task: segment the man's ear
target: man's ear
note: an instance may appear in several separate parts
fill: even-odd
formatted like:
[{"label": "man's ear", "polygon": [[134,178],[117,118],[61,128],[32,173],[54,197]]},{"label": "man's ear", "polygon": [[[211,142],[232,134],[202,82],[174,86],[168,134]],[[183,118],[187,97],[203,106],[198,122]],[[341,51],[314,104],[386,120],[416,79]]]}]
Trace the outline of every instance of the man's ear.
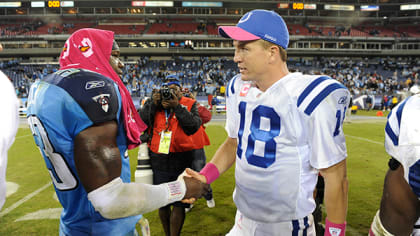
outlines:
[{"label": "man's ear", "polygon": [[279,56],[280,58],[280,51],[278,46],[273,46],[275,45],[269,47],[271,48],[267,49],[269,50],[270,58],[270,62],[274,62],[276,61]]}]

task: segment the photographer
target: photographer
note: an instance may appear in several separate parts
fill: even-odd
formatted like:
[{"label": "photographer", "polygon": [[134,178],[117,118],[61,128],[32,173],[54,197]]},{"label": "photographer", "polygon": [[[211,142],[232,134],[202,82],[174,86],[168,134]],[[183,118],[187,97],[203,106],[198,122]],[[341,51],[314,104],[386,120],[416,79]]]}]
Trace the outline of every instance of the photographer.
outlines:
[{"label": "photographer", "polygon": [[[196,101],[182,95],[180,83],[175,76],[168,76],[166,82],[162,85],[160,90],[154,90],[151,99],[147,100],[140,111],[140,115],[149,128],[141,138],[143,142],[148,142],[149,152],[153,174],[153,181],[155,185],[175,180],[188,166],[190,169],[193,158],[192,150],[195,148],[192,135],[197,132],[201,125],[201,120],[198,113]],[[185,218],[185,208],[190,205],[179,202],[176,202],[159,209],[159,215],[166,235],[179,235],[181,231]]]}]

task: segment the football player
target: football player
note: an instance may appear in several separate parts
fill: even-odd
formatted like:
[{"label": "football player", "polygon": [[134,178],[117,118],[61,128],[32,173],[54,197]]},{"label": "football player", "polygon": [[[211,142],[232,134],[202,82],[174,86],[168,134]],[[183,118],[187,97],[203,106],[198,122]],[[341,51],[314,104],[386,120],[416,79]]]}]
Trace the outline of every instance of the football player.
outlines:
[{"label": "football player", "polygon": [[3,115],[1,116],[0,127],[1,132],[0,133],[0,210],[1,210],[6,198],[6,178],[7,156],[9,148],[11,147],[14,141],[15,137],[19,124],[18,110],[19,106],[19,101],[16,95],[15,90],[12,84],[9,79],[4,73],[0,71],[0,106]]},{"label": "football player", "polygon": [[199,174],[187,169],[188,174],[209,184],[235,163],[235,175],[236,185],[233,198],[237,208],[235,223],[228,236],[265,235],[315,235],[312,213],[316,207],[313,195],[319,171],[325,180],[325,202],[327,214],[325,235],[345,235],[347,205],[346,148],[342,125],[350,97],[349,90],[337,81],[327,76],[304,75],[300,73],[289,73],[286,62],[287,58],[286,50],[289,42],[289,36],[287,27],[281,16],[273,11],[261,10],[254,10],[247,13],[241,18],[236,26],[219,26],[219,34],[224,37],[233,39],[235,48],[234,60],[238,65],[240,74],[231,79],[226,89],[227,103],[227,114],[226,129],[229,137],[219,148],[210,163],[205,166]]},{"label": "football player", "polygon": [[72,34],[66,42],[60,57],[60,70],[35,83],[31,88],[29,99],[28,120],[32,133],[44,159],[59,200],[63,207],[59,230],[61,235],[137,235],[135,227],[142,214],[182,199],[204,195],[206,188],[199,181],[184,177],[172,182],[154,186],[140,183],[130,183],[130,169],[127,149],[136,147],[140,142],[140,134],[145,128],[136,111],[130,96],[120,78],[124,65],[119,58],[120,50],[114,39],[114,32],[94,29],[81,29]]},{"label": "football player", "polygon": [[370,230],[369,235],[373,236],[388,235],[420,235],[420,202],[419,200],[420,194],[420,123],[418,120],[420,116],[420,96],[418,87],[413,87],[409,90],[416,94],[407,98],[399,104],[390,112],[385,129],[385,147],[387,152],[391,157],[388,163],[389,169],[385,177],[383,193],[379,209],[374,218]]}]

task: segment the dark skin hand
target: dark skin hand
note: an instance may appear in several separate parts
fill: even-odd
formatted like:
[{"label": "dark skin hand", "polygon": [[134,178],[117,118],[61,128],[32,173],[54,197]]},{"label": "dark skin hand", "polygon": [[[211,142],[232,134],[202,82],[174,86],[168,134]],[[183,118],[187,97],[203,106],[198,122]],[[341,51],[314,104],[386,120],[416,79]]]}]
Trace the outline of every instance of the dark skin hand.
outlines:
[{"label": "dark skin hand", "polygon": [[386,175],[380,209],[380,218],[383,225],[387,231],[394,235],[409,235],[412,233],[414,225],[420,215],[420,203],[418,199],[407,182],[404,178],[404,170],[402,166],[399,166],[395,171],[389,170]]},{"label": "dark skin hand", "polygon": [[[84,130],[77,135],[74,141],[74,158],[78,174],[83,186],[88,193],[106,184],[121,175],[121,166],[122,164],[120,154],[116,140],[118,128],[116,121],[111,121],[92,126]],[[184,199],[199,198],[205,195],[209,189],[209,185],[205,184],[195,179],[185,176],[184,179],[187,189]]]},{"label": "dark skin hand", "polygon": [[161,95],[159,91],[160,90],[154,90],[152,96],[153,102],[155,106],[158,106],[161,102]]},{"label": "dark skin hand", "polygon": [[202,182],[194,178],[190,177],[184,176],[184,181],[187,188],[184,198],[185,199],[197,199],[203,197],[208,193],[209,189],[209,184],[202,183]]}]

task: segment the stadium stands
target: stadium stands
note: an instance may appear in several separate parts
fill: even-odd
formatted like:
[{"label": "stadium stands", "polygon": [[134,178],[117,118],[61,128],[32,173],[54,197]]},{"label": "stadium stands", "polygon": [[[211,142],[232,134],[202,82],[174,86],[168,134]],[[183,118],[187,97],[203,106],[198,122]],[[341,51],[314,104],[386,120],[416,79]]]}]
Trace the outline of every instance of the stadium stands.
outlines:
[{"label": "stadium stands", "polygon": [[[108,19],[102,22],[94,19],[90,19],[85,22],[80,22],[68,20],[66,23],[45,23],[41,21],[31,22],[22,22],[18,24],[13,23],[0,25],[1,36],[30,35],[65,34],[70,34],[77,30],[82,28],[91,27],[114,31],[117,35],[160,34],[200,34],[217,35],[217,26],[224,24],[233,24],[232,20],[218,19],[216,24],[214,21],[205,22],[188,18],[182,19],[167,19],[152,21],[148,23],[140,21],[141,24],[132,19],[125,22],[123,18],[117,18],[113,19]],[[420,37],[420,32],[419,27],[408,25],[392,25],[388,26],[376,25],[373,23],[364,23],[357,26],[347,25],[336,25],[330,22],[316,22],[301,24],[288,23],[288,26],[290,35],[319,36],[340,36],[363,37]]]}]

